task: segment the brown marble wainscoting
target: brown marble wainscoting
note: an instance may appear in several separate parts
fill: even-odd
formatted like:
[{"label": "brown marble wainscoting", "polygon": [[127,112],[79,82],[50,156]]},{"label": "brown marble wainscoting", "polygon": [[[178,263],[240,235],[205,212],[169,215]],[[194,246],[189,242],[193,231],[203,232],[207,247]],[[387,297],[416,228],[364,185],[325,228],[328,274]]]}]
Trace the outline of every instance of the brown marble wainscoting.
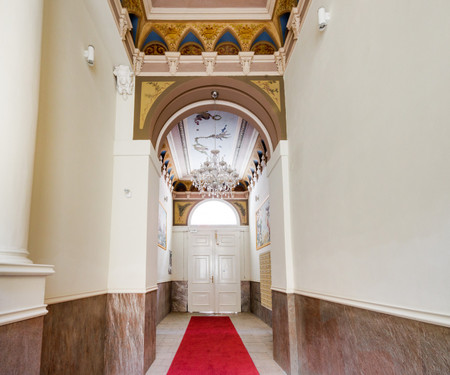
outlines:
[{"label": "brown marble wainscoting", "polygon": [[437,375],[450,374],[450,328],[425,323],[313,298],[295,295],[296,317],[298,344],[299,372],[303,375],[367,374],[372,375]]},{"label": "brown marble wainscoting", "polygon": [[44,318],[44,323],[42,339],[41,374],[104,374],[104,351],[106,327],[106,304],[107,296],[105,294],[97,296],[59,303],[49,305],[47,308],[49,312]]},{"label": "brown marble wainscoting", "polygon": [[171,310],[174,312],[188,312],[188,281],[172,281],[171,292],[172,303]]},{"label": "brown marble wainscoting", "polygon": [[166,316],[170,313],[171,309],[172,299],[172,291],[171,293],[172,285],[172,281],[165,282],[159,283],[158,282],[157,299],[157,319],[156,324],[159,324],[164,318]]},{"label": "brown marble wainscoting", "polygon": [[105,345],[105,375],[116,375],[120,374],[135,375],[141,375],[145,373],[144,364],[144,343],[145,321],[146,306],[145,302],[146,294],[128,293],[112,294],[108,294],[107,301],[107,321]]},{"label": "brown marble wainscoting", "polygon": [[0,374],[38,375],[40,371],[43,324],[44,317],[42,316],[0,326]]},{"label": "brown marble wainscoting", "polygon": [[272,311],[268,309],[261,305],[260,282],[250,281],[250,311],[262,320],[267,324],[272,327]]},{"label": "brown marble wainscoting", "polygon": [[157,321],[156,323],[157,313],[157,290],[146,293],[145,298],[145,320],[144,343],[144,374],[148,369],[151,365],[155,359],[156,355],[156,329]]},{"label": "brown marble wainscoting", "polygon": [[287,374],[298,374],[298,367],[297,334],[295,302],[295,295],[272,290],[273,325],[273,355],[274,359]]},{"label": "brown marble wainscoting", "polygon": [[250,296],[250,281],[241,281],[241,311],[244,312],[250,312],[251,297]]}]

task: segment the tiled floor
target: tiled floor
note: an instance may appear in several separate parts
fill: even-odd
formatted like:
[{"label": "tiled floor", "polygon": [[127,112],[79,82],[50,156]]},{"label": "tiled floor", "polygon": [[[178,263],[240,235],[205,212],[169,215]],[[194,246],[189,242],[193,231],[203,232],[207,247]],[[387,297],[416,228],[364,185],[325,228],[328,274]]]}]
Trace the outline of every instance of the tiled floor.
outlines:
[{"label": "tiled floor", "polygon": [[[227,314],[232,321],[259,372],[262,375],[269,375],[286,374],[276,363],[273,359],[272,329],[262,321],[254,315],[249,313],[241,313],[237,314]],[[157,326],[156,353],[156,358],[146,375],[161,375],[166,374],[169,368],[183,337],[191,316],[201,314],[175,313],[171,313]]]}]

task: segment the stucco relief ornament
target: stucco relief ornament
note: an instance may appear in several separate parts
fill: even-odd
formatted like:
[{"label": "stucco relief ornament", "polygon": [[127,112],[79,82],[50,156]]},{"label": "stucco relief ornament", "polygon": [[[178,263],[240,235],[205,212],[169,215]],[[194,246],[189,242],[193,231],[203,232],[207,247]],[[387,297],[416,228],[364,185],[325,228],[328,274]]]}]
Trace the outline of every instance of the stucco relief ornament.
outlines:
[{"label": "stucco relief ornament", "polygon": [[287,24],[287,28],[293,32],[293,34],[294,40],[298,39],[300,32],[301,19],[300,18],[300,11],[298,7],[293,8]]},{"label": "stucco relief ornament", "polygon": [[134,53],[133,54],[133,69],[136,75],[137,75],[141,72],[145,54],[138,49],[135,49]]},{"label": "stucco relief ornament", "polygon": [[203,62],[206,68],[206,73],[207,75],[211,75],[213,74],[217,56],[217,52],[202,52]]},{"label": "stucco relief ornament", "polygon": [[274,53],[275,61],[277,68],[279,74],[282,75],[284,74],[286,67],[286,54],[284,48],[280,48],[279,50]]},{"label": "stucco relief ornament", "polygon": [[132,95],[134,87],[134,74],[128,66],[123,65],[119,65],[114,68],[113,74],[116,76],[116,87],[119,94],[123,96],[124,99],[126,99],[128,95]]},{"label": "stucco relief ornament", "polygon": [[171,75],[175,75],[178,69],[178,67],[180,60],[180,56],[181,56],[180,52],[165,52],[166,59],[169,66],[169,73],[170,71]]},{"label": "stucco relief ornament", "polygon": [[253,51],[249,52],[239,52],[239,57],[240,61],[243,71],[244,75],[248,75],[250,73],[251,65],[253,59],[254,53]]},{"label": "stucco relief ornament", "polygon": [[122,40],[125,40],[127,32],[132,29],[132,25],[127,9],[123,8],[122,7],[119,22],[119,32]]}]

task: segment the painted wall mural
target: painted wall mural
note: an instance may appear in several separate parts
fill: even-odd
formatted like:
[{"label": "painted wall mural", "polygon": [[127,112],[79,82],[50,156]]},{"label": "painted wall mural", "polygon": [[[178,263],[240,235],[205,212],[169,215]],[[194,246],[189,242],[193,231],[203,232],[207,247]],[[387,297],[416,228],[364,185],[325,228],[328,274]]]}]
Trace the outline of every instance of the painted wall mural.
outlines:
[{"label": "painted wall mural", "polygon": [[161,202],[159,202],[158,221],[158,246],[165,250],[167,249],[167,213]]},{"label": "painted wall mural", "polygon": [[256,246],[257,250],[269,245],[271,243],[270,240],[270,202],[268,196],[256,212]]}]

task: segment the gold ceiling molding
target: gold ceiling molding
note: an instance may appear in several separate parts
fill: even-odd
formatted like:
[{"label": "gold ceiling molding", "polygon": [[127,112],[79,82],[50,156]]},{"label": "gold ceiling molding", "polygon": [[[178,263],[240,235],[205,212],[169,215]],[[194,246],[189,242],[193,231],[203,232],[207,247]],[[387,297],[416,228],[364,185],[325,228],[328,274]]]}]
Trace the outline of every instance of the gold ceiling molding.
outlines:
[{"label": "gold ceiling molding", "polygon": [[272,100],[276,105],[279,111],[281,112],[281,97],[280,82],[277,80],[251,80],[251,82],[257,86],[265,92]]},{"label": "gold ceiling molding", "polygon": [[122,6],[127,9],[129,13],[132,13],[140,17],[144,15],[145,14],[143,6],[140,0],[123,0],[122,2]]},{"label": "gold ceiling molding", "polygon": [[276,5],[273,19],[277,18],[285,13],[291,12],[292,8],[294,8],[297,4],[297,0],[279,0]]},{"label": "gold ceiling molding", "polygon": [[143,130],[144,126],[145,120],[153,104],[164,91],[173,84],[176,82],[174,81],[144,81],[141,85],[141,107],[139,129]]},{"label": "gold ceiling molding", "polygon": [[191,31],[202,43],[206,52],[213,52],[219,39],[229,30],[236,38],[241,47],[242,51],[249,51],[253,42],[264,29],[269,34],[275,44],[275,48],[280,48],[282,44],[282,40],[281,36],[273,22],[269,21],[267,22],[249,22],[245,23],[239,22],[234,23],[226,22],[198,22],[194,23],[190,22],[179,22],[173,23],[149,22],[143,26],[141,34],[138,38],[138,44],[140,49],[145,48],[144,42],[153,29],[164,39],[167,44],[169,51],[174,52],[178,51],[185,36]]}]

